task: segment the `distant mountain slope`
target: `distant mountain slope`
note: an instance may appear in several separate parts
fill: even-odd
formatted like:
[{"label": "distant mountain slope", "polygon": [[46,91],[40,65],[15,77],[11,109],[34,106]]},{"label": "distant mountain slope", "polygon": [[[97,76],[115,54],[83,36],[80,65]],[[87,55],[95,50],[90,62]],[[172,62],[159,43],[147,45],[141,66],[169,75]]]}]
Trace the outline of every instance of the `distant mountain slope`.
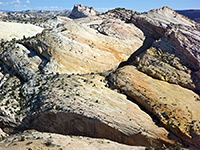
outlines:
[{"label": "distant mountain slope", "polygon": [[195,21],[200,23],[200,10],[176,10],[177,13],[178,11],[178,13],[188,17],[189,18],[193,20],[195,20]]},{"label": "distant mountain slope", "polygon": [[67,10],[59,11],[52,11],[36,10],[27,10],[25,11],[18,12],[4,11],[0,11],[0,20],[2,21],[6,21],[22,23],[30,23],[35,25],[39,25],[42,22],[47,21],[47,20],[56,16],[65,16],[65,17],[69,16],[71,12]]}]

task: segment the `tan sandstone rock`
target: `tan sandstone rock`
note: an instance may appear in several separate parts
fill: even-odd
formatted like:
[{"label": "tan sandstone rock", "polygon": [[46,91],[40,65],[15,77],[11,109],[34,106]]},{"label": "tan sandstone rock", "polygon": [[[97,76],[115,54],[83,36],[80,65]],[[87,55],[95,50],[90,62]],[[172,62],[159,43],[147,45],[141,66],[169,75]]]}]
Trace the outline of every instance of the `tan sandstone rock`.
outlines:
[{"label": "tan sandstone rock", "polygon": [[148,76],[143,73],[139,72],[134,66],[125,66],[117,70],[110,76],[110,80],[113,82],[114,86],[122,90],[129,96],[135,100],[141,105],[147,109],[147,111],[152,112],[161,122],[165,127],[169,129],[175,134],[185,141],[197,147],[200,147],[199,143],[200,139],[200,134],[199,125],[200,119],[199,115],[200,111],[199,110],[200,104],[198,95],[191,91],[174,84],[170,84],[163,81],[158,80]]},{"label": "tan sandstone rock", "polygon": [[[135,59],[138,69],[147,74],[153,77],[172,83],[178,84],[182,86],[193,90],[199,93],[200,85],[200,77],[198,73],[200,69],[200,47],[199,43],[200,39],[200,32],[198,23],[187,18],[164,6],[163,8],[155,10],[150,11],[144,14],[134,16],[132,22],[135,24],[147,34],[147,40],[149,37],[154,38],[154,42],[148,47],[144,48],[140,53],[134,54],[132,56],[129,60],[133,62]],[[136,60],[136,56],[138,57]]]},{"label": "tan sandstone rock", "polygon": [[96,12],[98,11],[95,11],[93,7],[90,7],[84,6],[81,4],[75,4],[73,9],[70,15],[71,18],[76,18],[89,17],[94,16],[99,13]]},{"label": "tan sandstone rock", "polygon": [[150,146],[154,146],[159,145],[160,147],[164,145],[169,146],[174,145],[176,140],[171,137],[168,131],[161,127],[159,127],[152,121],[151,117],[141,110],[138,106],[127,99],[125,95],[120,94],[104,86],[106,85],[103,77],[98,75],[71,76],[65,75],[60,75],[57,77],[48,78],[48,82],[44,85],[41,81],[41,90],[35,94],[30,103],[31,105],[22,112],[25,118],[22,124],[25,127],[36,129],[40,131],[51,132],[63,134],[78,135],[108,139],[122,143],[131,145]]},{"label": "tan sandstone rock", "polygon": [[[125,61],[130,55],[142,45],[144,38],[142,31],[132,24],[128,25],[121,21],[116,21],[112,20],[112,25],[103,23],[102,26],[103,32],[109,32],[108,34],[112,36],[101,34],[96,30],[90,28],[91,25],[96,24],[101,28],[101,23],[106,20],[96,17],[95,17],[92,19],[87,20],[82,19],[74,21],[69,19],[63,19],[63,23],[56,29],[51,31],[47,30],[40,34],[32,38],[22,42],[25,46],[36,51],[40,55],[56,63],[58,67],[58,72],[63,73],[79,73],[100,72],[109,70],[117,67],[121,61]],[[125,32],[131,33],[126,37]]]},{"label": "tan sandstone rock", "polygon": [[2,142],[0,144],[0,149],[3,150],[8,150],[6,149],[13,150],[20,150],[24,149],[41,150],[39,149],[46,150],[56,150],[60,149],[65,150],[73,150],[71,149],[78,150],[78,149],[85,150],[113,150],[113,149],[118,150],[144,150],[145,148],[146,147],[135,146],[131,146],[120,144],[119,143],[104,139],[96,139],[87,137],[77,136],[79,137],[73,136],[67,136],[56,134],[49,133],[45,133],[34,131],[26,131],[25,133],[13,135]]},{"label": "tan sandstone rock", "polygon": [[[41,131],[70,135],[86,136],[96,138],[104,138],[121,143],[140,146],[167,147],[177,144],[181,145],[180,137],[185,145],[189,144],[199,148],[199,121],[199,96],[192,91],[198,92],[200,86],[199,47],[199,25],[166,7],[141,14],[123,9],[116,9],[105,14],[75,19],[74,20],[66,17],[55,17],[42,24],[47,28],[42,33],[34,32],[35,36],[17,41],[13,40],[9,42],[1,42],[0,51],[0,126],[5,133],[11,133],[32,128]],[[158,126],[147,113],[151,112],[159,119],[163,127]],[[110,80],[119,90],[113,88],[107,80],[106,76],[118,67],[118,69],[110,75]],[[39,145],[43,148],[45,141],[41,141],[34,140],[35,145]],[[18,142],[12,145],[8,139],[8,144],[14,149],[19,148]],[[145,107],[144,111],[139,108],[135,101],[141,106]],[[8,33],[9,36],[4,38],[12,37],[13,31]],[[16,24],[17,33],[22,30],[21,23],[19,31]],[[27,145],[31,145],[22,141],[21,146]],[[24,35],[20,32],[19,40]],[[132,98],[133,102],[128,99],[126,95]],[[120,90],[127,95],[119,94]],[[83,145],[89,146],[86,140]],[[25,28],[30,29],[28,25],[23,26]],[[76,147],[75,143],[80,141],[75,141],[72,145]],[[4,149],[8,148],[7,145],[3,145]],[[128,62],[120,63],[127,60],[128,58]],[[171,132],[167,131],[165,128],[169,129]],[[71,148],[67,144],[66,148]],[[61,138],[59,142],[63,142]],[[172,134],[173,132],[177,137]]]}]

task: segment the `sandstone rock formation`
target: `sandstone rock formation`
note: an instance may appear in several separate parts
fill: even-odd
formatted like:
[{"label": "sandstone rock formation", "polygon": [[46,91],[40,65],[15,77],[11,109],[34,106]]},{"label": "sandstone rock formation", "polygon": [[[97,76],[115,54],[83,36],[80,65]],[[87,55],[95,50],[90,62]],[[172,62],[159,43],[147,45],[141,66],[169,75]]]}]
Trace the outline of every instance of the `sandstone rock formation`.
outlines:
[{"label": "sandstone rock formation", "polygon": [[[50,61],[54,61],[57,65],[59,73],[78,73],[101,72],[106,71],[111,69],[115,69],[120,63],[121,61],[125,61],[131,54],[133,52],[141,46],[144,38],[142,31],[135,27],[133,24],[129,25],[119,20],[109,20],[110,24],[107,23],[106,19],[98,18],[99,17],[91,19],[90,18],[82,20],[82,19],[74,21],[69,19],[64,18],[60,18],[60,22],[54,30],[46,30],[42,33],[30,39],[24,41],[21,43],[30,49],[32,49]],[[90,27],[98,26],[97,31]],[[126,32],[130,34],[126,36],[124,33]]]},{"label": "sandstone rock formation", "polygon": [[69,17],[73,18],[77,19],[75,18],[80,18],[94,16],[98,14],[94,9],[95,8],[91,7],[84,6],[81,4],[75,4],[73,9]]},{"label": "sandstone rock formation", "polygon": [[134,15],[138,15],[141,13],[132,10],[128,10],[124,8],[115,8],[117,9],[110,10],[103,15],[106,15],[106,17],[119,19],[126,22],[130,22],[130,21]]},{"label": "sandstone rock formation", "polygon": [[65,136],[57,134],[47,133],[42,133],[34,131],[28,131],[21,134],[15,135],[7,139],[0,143],[1,150],[5,150],[9,149],[12,150],[31,149],[36,150],[34,149],[51,150],[56,150],[61,149],[65,150],[72,149],[79,149],[86,150],[90,149],[95,150],[106,150],[104,149],[110,150],[114,150],[112,149],[119,150],[144,150],[145,148],[146,147],[122,145],[118,143],[103,139],[96,139],[85,137],[69,136]]},{"label": "sandstone rock formation", "polygon": [[[128,59],[132,64],[133,60],[136,65],[137,65],[138,69],[147,74],[153,77],[172,83],[178,84],[182,86],[193,90],[199,93],[200,85],[200,78],[199,74],[200,68],[199,61],[200,63],[200,45],[198,44],[200,40],[199,36],[200,32],[199,28],[199,24],[183,16],[178,14],[174,11],[166,7],[161,8],[163,9],[153,10],[145,14],[140,15],[133,17],[132,22],[145,32],[147,36],[146,41],[137,53],[135,53]],[[147,43],[149,38],[153,38],[152,42]],[[150,44],[146,47],[144,46]]]},{"label": "sandstone rock formation", "polygon": [[169,129],[175,134],[185,141],[189,143],[193,144],[197,147],[200,147],[199,142],[200,138],[199,126],[200,121],[199,114],[200,113],[199,109],[200,105],[199,100],[199,95],[198,95],[191,91],[181,87],[177,85],[170,84],[165,82],[154,79],[140,72],[133,66],[125,66],[112,74],[110,78],[114,85],[116,87],[122,90],[129,96],[135,100],[141,105],[147,109],[148,111],[153,113],[161,122],[165,127]]},{"label": "sandstone rock formation", "polygon": [[[64,148],[76,147],[76,143],[91,148],[107,148],[106,140],[98,140],[101,144],[89,138],[68,137],[63,135],[83,136],[97,138],[102,138],[129,145],[138,146],[168,148],[177,145],[199,149],[200,134],[199,129],[200,124],[199,109],[200,70],[199,33],[200,25],[166,7],[140,14],[134,11],[116,8],[105,13],[96,15],[94,10],[87,7],[76,5],[77,10],[71,13],[79,15],[79,19],[57,16],[38,24],[46,29],[34,26],[35,31],[26,38],[20,35],[17,40],[10,40],[14,31],[10,31],[3,36],[0,45],[0,127],[5,133],[10,134],[18,133],[12,137],[8,137],[1,143],[0,148],[11,148],[16,149],[20,146],[33,149],[37,145],[41,148],[57,149],[57,144]],[[117,146],[121,149],[137,148],[118,144],[109,141],[108,148],[112,149]],[[18,134],[24,130],[35,129],[41,132],[49,132],[58,134],[51,134],[35,132]],[[16,24],[24,27],[24,31],[29,31],[30,25]],[[71,141],[72,145],[63,144],[63,140]],[[45,138],[44,139],[36,141],[37,136]],[[16,144],[9,144],[16,139]],[[51,136],[53,141],[47,142]],[[29,137],[30,141],[25,142]]]},{"label": "sandstone rock formation", "polygon": [[[49,78],[47,82],[41,81],[39,91],[29,99],[32,99],[26,110],[22,111],[27,116],[22,123],[23,127],[27,127],[36,129],[40,131],[51,132],[63,134],[78,135],[101,138],[104,138],[131,145],[153,146],[165,144],[169,146],[174,144],[173,140],[168,139],[169,133],[163,128],[157,127],[150,117],[146,114],[136,105],[127,100],[125,96],[109,89],[104,82],[104,77],[97,75],[72,76],[64,75],[60,75]],[[31,94],[25,92],[28,90],[24,90],[23,96]],[[35,112],[39,112],[36,115]]]},{"label": "sandstone rock formation", "polygon": [[[145,14],[134,16],[132,22],[145,32],[146,36],[143,46],[134,53],[131,56],[125,64],[119,67],[123,67],[115,71],[110,77],[110,79],[116,88],[123,90],[126,94],[137,101],[140,105],[145,107],[149,112],[153,112],[161,122],[165,126],[188,143],[195,145],[196,147],[200,147],[199,142],[200,138],[199,126],[199,95],[195,94],[195,93],[180,87],[176,85],[168,84],[164,82],[156,80],[157,79],[169,82],[169,83],[178,84],[199,93],[199,60],[199,30],[198,28],[199,24],[181,15],[166,7],[165,8],[150,11]],[[153,78],[148,77],[142,73],[138,72],[138,70],[143,72],[148,75],[152,76]],[[126,66],[126,64],[132,64],[132,66]]]}]

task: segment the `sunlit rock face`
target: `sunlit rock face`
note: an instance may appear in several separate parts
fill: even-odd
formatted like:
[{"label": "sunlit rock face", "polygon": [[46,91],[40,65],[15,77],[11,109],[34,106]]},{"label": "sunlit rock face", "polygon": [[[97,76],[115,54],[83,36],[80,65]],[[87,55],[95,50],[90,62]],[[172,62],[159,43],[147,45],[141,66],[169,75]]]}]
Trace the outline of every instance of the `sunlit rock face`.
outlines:
[{"label": "sunlit rock face", "polygon": [[[70,17],[58,12],[52,12],[53,17],[47,20],[39,21],[35,25],[9,22],[1,22],[0,34],[2,39],[0,45],[0,140],[6,138],[0,145],[0,149],[18,148],[18,144],[24,146],[24,140],[32,139],[32,143],[45,149],[50,144],[70,148],[69,145],[61,144],[62,140],[75,141],[89,147],[95,145],[95,148],[105,146],[105,141],[111,143],[110,148],[121,147],[121,149],[152,147],[159,147],[163,149],[179,145],[183,147],[199,148],[200,134],[199,128],[200,122],[199,112],[200,102],[199,92],[200,86],[200,43],[199,24],[179,14],[167,7],[142,13],[119,8],[100,14],[92,8],[80,5],[75,5]],[[39,130],[13,135],[14,138],[6,136],[30,129]],[[92,137],[94,141],[89,138],[77,139],[65,135]],[[41,136],[44,140],[37,140],[31,136]],[[54,133],[50,137],[40,132]],[[11,144],[7,147],[9,142],[16,142],[17,145]],[[51,137],[53,142],[46,141]],[[99,140],[95,138],[102,138],[108,140]],[[52,14],[44,11],[39,13]],[[56,136],[61,140],[56,142]]]},{"label": "sunlit rock face", "polygon": [[84,6],[81,4],[75,4],[73,9],[70,15],[71,18],[75,18],[75,19],[79,18],[88,17],[94,16],[98,14],[94,9],[95,8],[91,7]]}]

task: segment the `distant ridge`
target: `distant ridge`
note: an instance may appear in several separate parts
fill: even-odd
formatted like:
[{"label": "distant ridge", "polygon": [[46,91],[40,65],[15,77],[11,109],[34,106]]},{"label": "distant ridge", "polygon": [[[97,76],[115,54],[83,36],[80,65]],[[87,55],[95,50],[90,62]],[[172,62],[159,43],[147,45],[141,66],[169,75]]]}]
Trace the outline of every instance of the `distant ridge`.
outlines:
[{"label": "distant ridge", "polygon": [[174,10],[177,12],[180,14],[181,14],[195,21],[200,23],[200,10],[196,10],[190,9],[192,10]]}]

